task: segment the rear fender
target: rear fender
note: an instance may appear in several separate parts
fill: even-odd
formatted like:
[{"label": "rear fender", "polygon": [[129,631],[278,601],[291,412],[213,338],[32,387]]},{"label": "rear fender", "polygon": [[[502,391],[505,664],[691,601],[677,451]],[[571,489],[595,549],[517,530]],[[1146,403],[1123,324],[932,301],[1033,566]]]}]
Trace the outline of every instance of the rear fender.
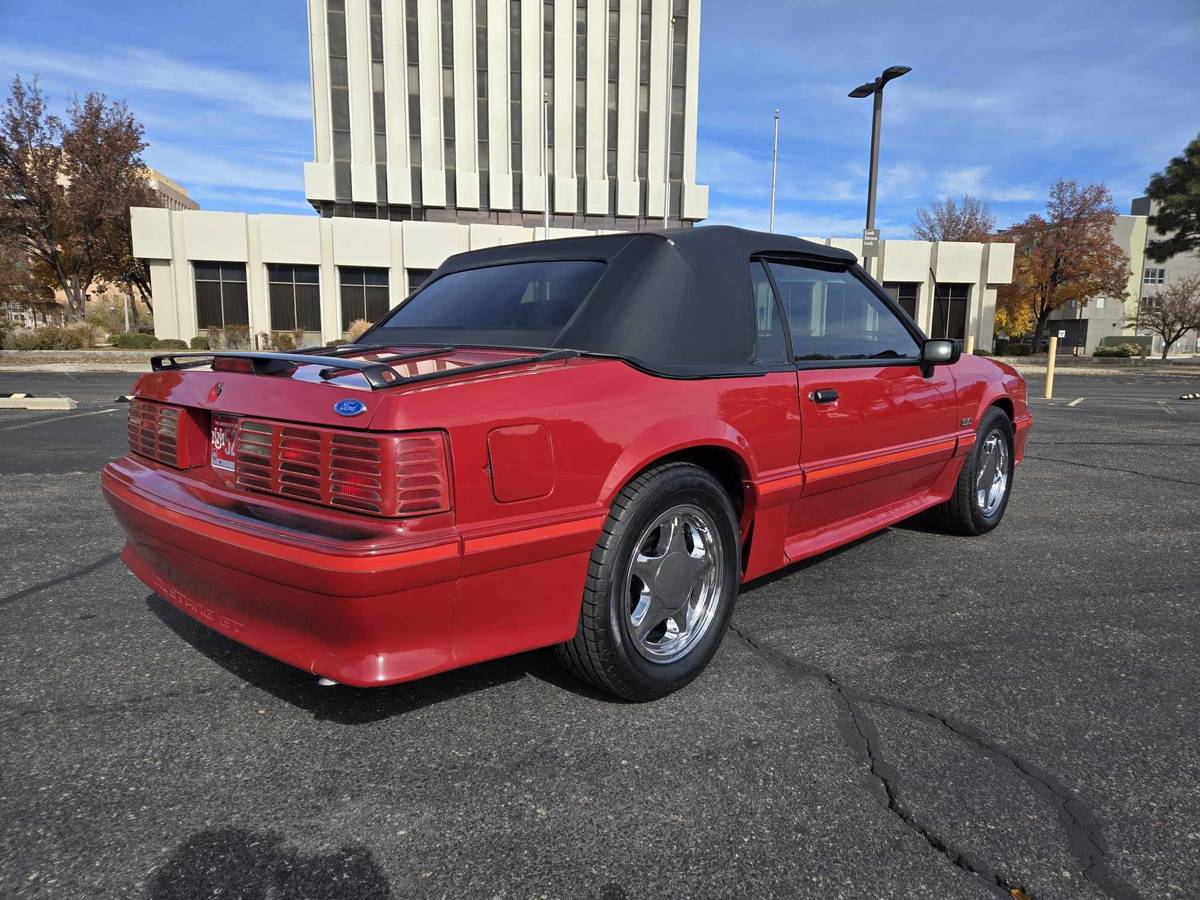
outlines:
[{"label": "rear fender", "polygon": [[725,422],[701,416],[681,416],[657,422],[636,436],[619,455],[603,485],[599,500],[609,507],[619,491],[638,474],[656,461],[693,448],[717,448],[730,452],[739,462],[743,482],[754,480],[757,469],[754,454],[746,437]]}]

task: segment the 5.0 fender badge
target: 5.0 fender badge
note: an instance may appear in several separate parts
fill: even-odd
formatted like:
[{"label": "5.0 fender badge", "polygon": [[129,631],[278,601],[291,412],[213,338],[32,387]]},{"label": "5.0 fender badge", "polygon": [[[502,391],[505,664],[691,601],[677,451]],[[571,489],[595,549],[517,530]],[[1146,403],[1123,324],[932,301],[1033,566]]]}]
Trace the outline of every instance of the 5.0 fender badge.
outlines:
[{"label": "5.0 fender badge", "polygon": [[333,408],[335,413],[341,416],[348,417],[356,416],[366,411],[367,407],[365,403],[356,399],[343,399],[335,403]]}]

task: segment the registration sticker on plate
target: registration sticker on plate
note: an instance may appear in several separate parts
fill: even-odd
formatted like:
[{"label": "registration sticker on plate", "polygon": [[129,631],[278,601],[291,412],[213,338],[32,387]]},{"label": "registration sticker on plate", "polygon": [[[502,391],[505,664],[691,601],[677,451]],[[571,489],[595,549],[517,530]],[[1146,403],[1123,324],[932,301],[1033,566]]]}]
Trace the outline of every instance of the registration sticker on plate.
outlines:
[{"label": "registration sticker on plate", "polygon": [[213,468],[232,472],[235,468],[237,433],[237,419],[231,416],[221,415],[214,415],[211,422],[210,437],[210,463]]}]

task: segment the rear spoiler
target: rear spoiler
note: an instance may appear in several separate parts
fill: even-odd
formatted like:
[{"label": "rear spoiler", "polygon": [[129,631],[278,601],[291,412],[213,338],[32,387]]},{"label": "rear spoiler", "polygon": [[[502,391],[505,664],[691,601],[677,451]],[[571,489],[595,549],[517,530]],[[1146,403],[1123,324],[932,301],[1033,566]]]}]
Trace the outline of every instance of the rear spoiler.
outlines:
[{"label": "rear spoiler", "polygon": [[338,345],[288,352],[242,351],[204,351],[169,353],[152,356],[151,369],[156,372],[202,367],[223,358],[248,360],[255,375],[269,375],[287,371],[301,365],[325,366],[319,374],[325,380],[346,372],[360,373],[373,390],[525,364],[571,358],[580,355],[576,350],[554,350],[536,355],[498,360],[455,368],[407,376],[402,375],[391,367],[392,363],[430,357],[452,352],[457,348],[450,346],[433,347],[414,352],[387,355],[371,360],[351,358],[349,354],[375,351],[385,349],[375,345]]}]

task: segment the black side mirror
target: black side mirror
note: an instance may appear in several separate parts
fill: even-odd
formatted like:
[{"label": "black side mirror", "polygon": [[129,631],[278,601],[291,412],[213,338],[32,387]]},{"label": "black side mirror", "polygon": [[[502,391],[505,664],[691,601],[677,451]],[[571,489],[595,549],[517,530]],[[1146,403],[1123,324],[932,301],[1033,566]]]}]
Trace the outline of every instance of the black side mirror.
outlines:
[{"label": "black side mirror", "polygon": [[921,367],[928,374],[934,365],[944,365],[956,363],[961,358],[961,345],[957,341],[942,339],[929,339],[923,343],[921,351]]}]

